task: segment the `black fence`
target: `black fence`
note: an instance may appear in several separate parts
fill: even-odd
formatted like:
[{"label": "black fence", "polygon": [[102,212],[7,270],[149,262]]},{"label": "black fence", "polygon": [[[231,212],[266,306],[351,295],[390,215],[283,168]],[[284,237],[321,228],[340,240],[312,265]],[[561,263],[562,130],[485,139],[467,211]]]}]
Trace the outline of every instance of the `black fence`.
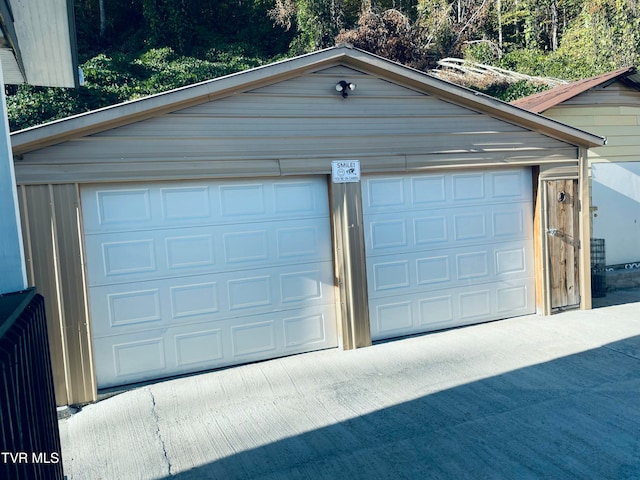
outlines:
[{"label": "black fence", "polygon": [[34,288],[24,291],[0,296],[0,478],[33,480],[46,479],[63,480],[63,473],[59,432],[43,297],[35,293]]}]

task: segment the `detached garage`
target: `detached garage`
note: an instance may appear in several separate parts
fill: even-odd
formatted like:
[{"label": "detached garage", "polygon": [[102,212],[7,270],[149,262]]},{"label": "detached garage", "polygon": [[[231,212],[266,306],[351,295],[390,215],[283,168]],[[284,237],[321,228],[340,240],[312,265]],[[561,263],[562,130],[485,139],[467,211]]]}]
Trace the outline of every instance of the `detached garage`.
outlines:
[{"label": "detached garage", "polygon": [[[322,51],[14,133],[12,139],[30,282],[46,297],[58,404],[94,401],[98,389],[320,349],[365,347],[374,340],[565,308],[590,308],[588,237],[589,228],[586,151],[604,139],[342,44]],[[340,160],[361,168],[348,182],[331,169]]]}]

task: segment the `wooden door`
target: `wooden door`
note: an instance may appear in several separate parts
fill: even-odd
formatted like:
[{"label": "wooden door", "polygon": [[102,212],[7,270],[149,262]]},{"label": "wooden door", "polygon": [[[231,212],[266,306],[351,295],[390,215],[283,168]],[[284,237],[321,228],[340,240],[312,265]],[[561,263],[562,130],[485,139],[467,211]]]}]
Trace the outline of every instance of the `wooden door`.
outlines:
[{"label": "wooden door", "polygon": [[546,229],[549,260],[549,281],[551,305],[551,310],[578,307],[580,303],[580,291],[578,262],[579,246],[578,234],[579,230],[578,215],[578,181],[573,179],[553,180],[546,181],[547,225]]}]

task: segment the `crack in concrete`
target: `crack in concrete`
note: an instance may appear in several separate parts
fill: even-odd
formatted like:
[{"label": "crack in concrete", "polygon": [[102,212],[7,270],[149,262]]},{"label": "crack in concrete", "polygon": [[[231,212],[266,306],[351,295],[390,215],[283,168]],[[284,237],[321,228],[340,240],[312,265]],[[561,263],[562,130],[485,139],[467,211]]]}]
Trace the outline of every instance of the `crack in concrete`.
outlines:
[{"label": "crack in concrete", "polygon": [[602,348],[615,352],[619,354],[624,355],[630,358],[632,358],[636,360],[640,360],[640,356],[637,355],[633,353],[631,353],[622,349],[604,345]]},{"label": "crack in concrete", "polygon": [[162,450],[163,455],[165,459],[167,466],[167,472],[169,476],[172,476],[172,465],[167,453],[166,446],[161,434],[159,424],[159,417],[157,411],[155,397],[151,389],[147,388],[151,398],[152,404],[152,415],[155,423],[156,429],[156,435],[160,443]]}]

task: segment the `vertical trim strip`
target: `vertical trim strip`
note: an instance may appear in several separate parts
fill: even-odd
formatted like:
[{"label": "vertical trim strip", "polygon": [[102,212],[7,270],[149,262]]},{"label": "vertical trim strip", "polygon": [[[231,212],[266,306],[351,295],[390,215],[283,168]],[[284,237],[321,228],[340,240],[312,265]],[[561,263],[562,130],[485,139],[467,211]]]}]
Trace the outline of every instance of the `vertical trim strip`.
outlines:
[{"label": "vertical trim strip", "polygon": [[541,201],[541,230],[539,234],[543,237],[541,244],[543,286],[542,297],[543,315],[551,315],[551,284],[550,255],[548,237],[547,232],[549,228],[548,208],[548,181],[541,180],[541,189],[542,194]]},{"label": "vertical trim strip", "polygon": [[330,187],[333,228],[334,233],[335,271],[340,294],[340,336],[343,349],[353,349],[372,345],[369,318],[364,232],[362,209],[361,187],[359,182],[356,183],[332,183]]},{"label": "vertical trim strip", "polygon": [[35,277],[33,261],[33,248],[31,235],[30,214],[28,201],[26,193],[26,187],[22,185],[17,185],[20,210],[22,216],[21,220],[23,235],[23,239],[25,259],[27,274],[27,285],[35,285]]},{"label": "vertical trim strip", "polygon": [[76,219],[80,266],[79,271],[81,276],[80,280],[82,284],[82,301],[84,309],[84,321],[78,326],[81,339],[80,345],[86,345],[86,352],[82,349],[80,353],[84,360],[82,363],[82,372],[84,385],[84,389],[82,402],[97,400],[97,385],[93,350],[90,315],[88,296],[88,287],[85,255],[84,229],[82,221],[82,206],[80,192],[80,187],[77,183],[73,185],[76,198]]},{"label": "vertical trim strip", "polygon": [[72,392],[70,386],[69,355],[67,337],[67,329],[65,316],[64,299],[61,282],[61,274],[59,264],[60,256],[55,197],[52,184],[47,185],[47,191],[49,199],[51,239],[53,276],[55,287],[56,304],[58,312],[59,330],[61,334],[62,357],[67,399],[71,402]]},{"label": "vertical trim strip", "polygon": [[591,273],[590,245],[591,225],[591,217],[589,183],[589,173],[588,150],[582,147],[579,150],[579,221],[579,233],[580,237],[579,258],[580,298],[580,309],[592,309]]}]

